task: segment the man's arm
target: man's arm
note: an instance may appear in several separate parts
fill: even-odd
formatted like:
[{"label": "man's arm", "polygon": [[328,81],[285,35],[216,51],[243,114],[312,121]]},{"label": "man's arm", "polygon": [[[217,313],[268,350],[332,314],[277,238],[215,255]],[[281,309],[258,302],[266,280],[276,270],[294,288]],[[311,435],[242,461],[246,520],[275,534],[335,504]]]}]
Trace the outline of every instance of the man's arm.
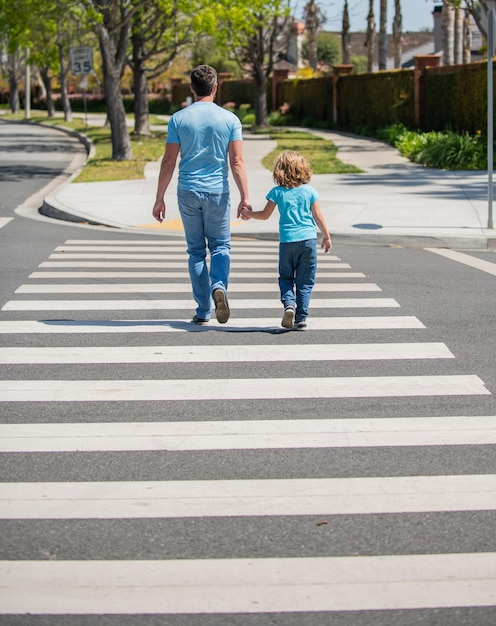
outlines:
[{"label": "man's arm", "polygon": [[175,143],[167,143],[165,149],[164,155],[162,159],[157,188],[156,200],[152,212],[155,219],[160,222],[164,221],[166,210],[164,196],[172,178],[180,148],[180,145]]},{"label": "man's arm", "polygon": [[237,211],[237,217],[240,217],[243,207],[250,207],[246,167],[243,156],[242,145],[243,144],[242,140],[235,140],[230,142],[229,147],[229,161],[233,177],[240,193],[241,199]]}]

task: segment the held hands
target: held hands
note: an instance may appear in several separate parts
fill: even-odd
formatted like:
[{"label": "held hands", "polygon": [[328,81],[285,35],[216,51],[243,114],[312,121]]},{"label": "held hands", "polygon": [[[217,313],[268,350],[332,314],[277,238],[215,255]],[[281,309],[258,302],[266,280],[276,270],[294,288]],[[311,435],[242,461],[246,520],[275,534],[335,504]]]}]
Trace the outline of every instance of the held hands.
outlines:
[{"label": "held hands", "polygon": [[164,221],[166,210],[165,203],[163,199],[162,200],[158,200],[156,201],[152,211],[153,216],[157,221],[161,223]]},{"label": "held hands", "polygon": [[252,212],[252,208],[250,204],[245,201],[241,201],[238,207],[238,210],[237,217],[242,219],[246,221],[250,219],[250,215]]},{"label": "held hands", "polygon": [[330,237],[328,237],[323,239],[321,247],[324,251],[324,253],[328,253],[330,251],[332,247],[332,243]]}]

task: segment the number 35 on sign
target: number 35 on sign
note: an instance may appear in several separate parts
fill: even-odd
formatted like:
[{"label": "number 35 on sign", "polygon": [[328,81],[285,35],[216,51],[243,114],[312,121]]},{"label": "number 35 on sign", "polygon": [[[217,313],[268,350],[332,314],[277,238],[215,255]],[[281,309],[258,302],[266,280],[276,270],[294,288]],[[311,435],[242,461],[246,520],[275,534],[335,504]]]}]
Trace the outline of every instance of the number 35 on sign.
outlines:
[{"label": "number 35 on sign", "polygon": [[90,47],[72,47],[70,50],[70,55],[71,71],[73,75],[83,75],[93,73],[93,49]]}]

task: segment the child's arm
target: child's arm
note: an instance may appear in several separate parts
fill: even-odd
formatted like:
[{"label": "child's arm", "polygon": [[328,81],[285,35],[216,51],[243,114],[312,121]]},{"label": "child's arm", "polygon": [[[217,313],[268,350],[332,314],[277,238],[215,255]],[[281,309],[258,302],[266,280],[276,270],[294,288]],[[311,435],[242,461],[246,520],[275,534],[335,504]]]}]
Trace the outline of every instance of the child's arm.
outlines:
[{"label": "child's arm", "polygon": [[253,211],[248,208],[243,208],[241,212],[241,216],[245,219],[249,219],[251,218],[261,220],[267,220],[272,214],[276,206],[275,202],[268,201],[266,205],[262,211]]},{"label": "child's arm", "polygon": [[319,203],[316,200],[311,207],[313,216],[316,223],[323,236],[322,247],[325,253],[329,252],[332,247],[332,244],[330,235],[324,218],[321,212]]}]

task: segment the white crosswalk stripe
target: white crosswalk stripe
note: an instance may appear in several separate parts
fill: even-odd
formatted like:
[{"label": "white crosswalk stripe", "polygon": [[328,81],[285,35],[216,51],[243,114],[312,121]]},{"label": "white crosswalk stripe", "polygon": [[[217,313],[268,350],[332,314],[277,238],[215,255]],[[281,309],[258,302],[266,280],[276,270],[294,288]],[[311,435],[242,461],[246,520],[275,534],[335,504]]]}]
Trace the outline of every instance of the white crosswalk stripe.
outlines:
[{"label": "white crosswalk stripe", "polygon": [[[58,310],[62,311],[85,310],[188,310],[192,308],[191,300],[165,300],[161,299],[141,300],[133,299],[117,300],[50,300],[14,300],[7,302],[1,309],[5,311],[19,311]],[[312,302],[312,309],[355,308],[397,308],[401,306],[392,298],[362,298],[314,298]],[[265,300],[257,299],[243,299],[237,298],[233,309],[275,309],[280,310],[281,306],[279,302],[273,298]]]},{"label": "white crosswalk stripe", "polygon": [[[230,322],[197,326],[189,320],[193,311],[184,240],[116,238],[105,239],[71,239],[62,243],[2,308],[0,320],[0,363],[5,374],[0,381],[0,451],[8,462],[0,486],[0,530],[7,539],[15,524],[33,537],[9,543],[0,562],[0,615],[68,616],[83,615],[138,616],[144,626],[148,616],[201,615],[207,625],[215,625],[215,615],[288,614],[350,613],[349,626],[358,612],[457,609],[496,606],[496,552],[436,549],[405,553],[372,537],[365,552],[353,546],[353,529],[336,554],[321,546],[311,553],[305,549],[315,541],[315,529],[376,519],[426,520],[438,515],[451,519],[463,512],[476,516],[496,512],[496,474],[471,471],[461,464],[456,473],[439,474],[423,466],[431,451],[496,445],[496,415],[402,415],[384,401],[385,413],[354,416],[355,408],[375,399],[454,399],[491,395],[477,373],[460,371],[450,347],[429,337],[421,319],[402,313],[400,304],[337,256],[319,255],[319,271],[307,334],[281,329],[277,282],[277,242],[233,241]],[[273,519],[286,530],[271,539],[274,551],[242,557],[226,539],[235,525],[252,524],[261,539]],[[366,454],[404,454],[415,453],[415,471],[399,461],[389,475],[362,475],[352,464]],[[176,536],[158,536],[153,524],[172,524],[177,521],[190,528],[188,557],[170,550]],[[133,557],[124,524],[138,524],[135,539],[153,536],[157,557]],[[211,520],[225,537],[229,559],[218,555],[196,527]],[[99,559],[95,553],[99,533],[122,538],[122,546]],[[56,556],[36,547],[49,527],[57,538]],[[353,473],[335,474],[330,460],[347,453]],[[92,530],[93,552],[69,529]],[[274,420],[262,407],[297,402],[293,413],[284,406]],[[303,539],[289,548],[291,534],[311,519]],[[50,319],[26,319],[28,312],[55,312]],[[72,478],[72,464],[86,474]],[[70,320],[56,314],[65,311],[75,312]],[[223,404],[229,407],[225,418],[218,411]],[[306,463],[292,467],[301,454]],[[159,549],[168,540],[170,554]],[[350,375],[351,365],[362,368]]]},{"label": "white crosswalk stripe", "polygon": [[[158,293],[185,292],[189,293],[191,289],[189,285],[184,283],[171,283],[164,285],[145,283],[126,283],[122,284],[106,283],[99,284],[81,284],[77,285],[65,284],[52,285],[48,284],[22,285],[15,292],[21,294],[99,293]],[[316,284],[312,292],[376,292],[381,290],[377,285],[364,283],[327,284]],[[234,285],[229,289],[230,294],[253,292],[271,293],[277,299],[277,287],[273,285],[260,285],[239,283]]]},{"label": "white crosswalk stripe", "polygon": [[169,422],[93,423],[0,424],[0,452],[47,452],[125,450],[203,450],[290,448],[317,448],[452,445],[473,445],[496,444],[496,416],[458,416],[454,417],[436,417],[347,419],[261,420],[218,422]]},{"label": "white crosswalk stripe", "polygon": [[[492,553],[475,554],[453,554],[319,558],[186,560],[165,561],[86,561],[0,562],[0,570],[4,584],[0,592],[1,605],[7,613],[54,614],[159,614],[264,613],[352,611],[478,606],[495,605],[496,555]],[[57,589],[56,599],[52,589]]]}]

